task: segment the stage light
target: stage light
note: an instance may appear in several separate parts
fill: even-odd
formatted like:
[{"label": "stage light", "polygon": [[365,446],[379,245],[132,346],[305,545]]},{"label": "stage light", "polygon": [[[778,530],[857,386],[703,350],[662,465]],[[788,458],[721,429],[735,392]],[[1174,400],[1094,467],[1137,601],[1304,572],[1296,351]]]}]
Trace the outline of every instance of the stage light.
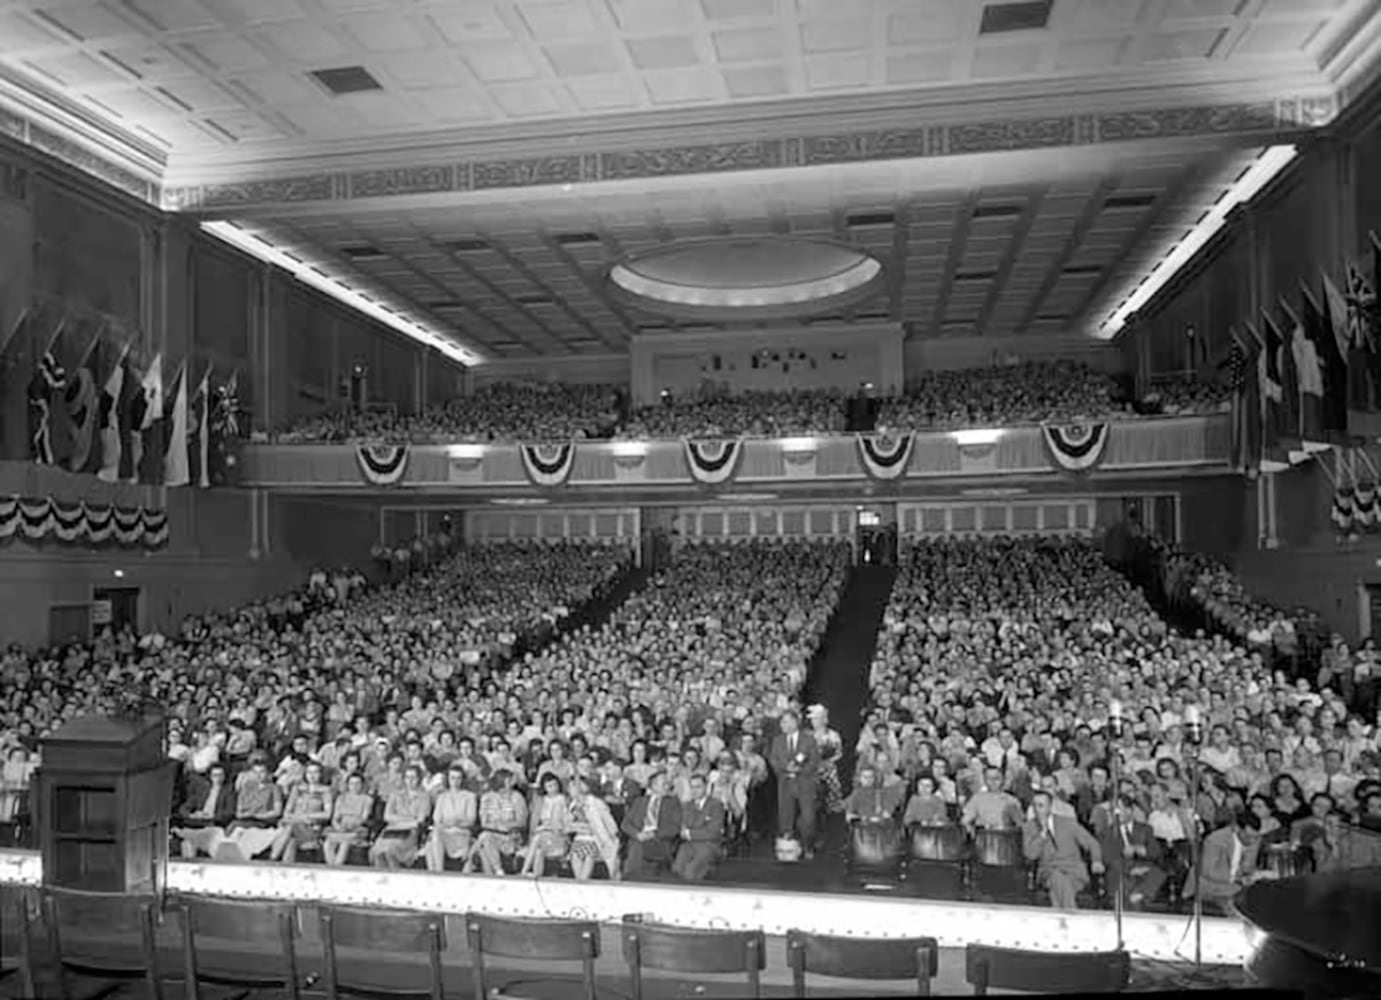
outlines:
[{"label": "stage light", "polygon": [[782,439],[779,441],[782,452],[793,454],[807,453],[815,450],[820,443],[816,437],[791,437]]},{"label": "stage light", "polygon": [[433,327],[425,321],[406,316],[387,307],[374,298],[353,288],[346,277],[334,275],[323,264],[310,264],[291,255],[269,242],[266,238],[250,232],[234,222],[224,221],[201,222],[200,228],[205,232],[260,260],[282,269],[300,281],[330,296],[343,304],[412,339],[435,348],[444,355],[463,365],[472,366],[484,360],[475,352],[456,344],[447,333]]},{"label": "stage light", "polygon": [[649,449],[649,443],[641,441],[616,441],[611,444],[611,451],[615,457],[629,458],[647,456]]},{"label": "stage light", "polygon": [[1250,200],[1297,157],[1297,148],[1293,145],[1278,145],[1267,148],[1199,222],[1177,243],[1172,246],[1150,273],[1129,289],[1116,308],[1098,327],[1095,336],[1110,340],[1121,330],[1127,319],[1150,301],[1156,293],[1168,283],[1223,226],[1233,208]]},{"label": "stage light", "polygon": [[462,443],[445,446],[449,458],[464,459],[480,459],[485,455],[486,446],[482,444]]}]

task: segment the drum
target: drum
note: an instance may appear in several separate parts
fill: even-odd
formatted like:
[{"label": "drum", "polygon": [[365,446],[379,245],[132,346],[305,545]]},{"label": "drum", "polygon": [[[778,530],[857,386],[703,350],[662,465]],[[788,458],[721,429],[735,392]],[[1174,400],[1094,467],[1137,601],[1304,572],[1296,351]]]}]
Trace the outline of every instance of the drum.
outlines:
[{"label": "drum", "polygon": [[918,860],[946,862],[956,862],[964,860],[967,843],[967,839],[964,829],[954,823],[936,826],[914,826],[911,830],[911,856]]},{"label": "drum", "polygon": [[1271,844],[1261,846],[1258,856],[1258,870],[1269,877],[1280,879],[1288,878],[1307,873],[1308,869],[1304,862],[1303,852],[1291,844]]},{"label": "drum", "polygon": [[975,859],[978,864],[993,867],[1019,867],[1023,865],[1022,848],[1022,835],[1020,830],[980,830],[976,831],[974,839]]},{"label": "drum", "polygon": [[896,823],[890,820],[862,821],[854,823],[851,828],[852,858],[856,864],[874,866],[887,865],[896,860],[901,853],[901,832]]}]

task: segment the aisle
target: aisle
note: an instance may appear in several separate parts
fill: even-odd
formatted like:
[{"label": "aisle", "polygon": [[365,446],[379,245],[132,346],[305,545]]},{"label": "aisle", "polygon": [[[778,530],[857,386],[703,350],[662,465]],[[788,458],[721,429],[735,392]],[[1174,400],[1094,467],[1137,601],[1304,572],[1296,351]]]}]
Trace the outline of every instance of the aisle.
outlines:
[{"label": "aisle", "polygon": [[869,673],[878,635],[896,574],[895,567],[859,566],[852,571],[838,608],[812,666],[806,685],[806,704],[821,703],[828,709],[832,726],[839,731],[845,748],[840,768],[846,794],[851,787],[854,764],[854,750],[861,726],[861,713],[867,702]]}]

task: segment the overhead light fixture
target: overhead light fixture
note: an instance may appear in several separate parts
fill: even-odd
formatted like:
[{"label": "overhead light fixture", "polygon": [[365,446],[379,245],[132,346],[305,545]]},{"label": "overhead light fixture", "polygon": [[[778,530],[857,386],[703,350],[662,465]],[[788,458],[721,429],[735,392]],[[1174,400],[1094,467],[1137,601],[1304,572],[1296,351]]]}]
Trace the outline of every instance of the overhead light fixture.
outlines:
[{"label": "overhead light fixture", "polygon": [[776,500],[779,494],[764,492],[729,492],[716,495],[718,500],[732,502],[759,502]]},{"label": "overhead light fixture", "polygon": [[803,453],[814,451],[818,446],[818,439],[814,437],[789,437],[780,440],[781,451],[788,453]]},{"label": "overhead light fixture", "polygon": [[614,456],[623,458],[640,457],[647,456],[649,449],[649,443],[642,441],[616,441],[611,444],[611,450]]},{"label": "overhead light fixture", "polygon": [[1296,145],[1268,146],[1188,234],[1169,249],[1152,271],[1131,288],[1116,308],[1098,327],[1095,336],[1101,339],[1111,339],[1122,329],[1127,319],[1148,303],[1213,237],[1222,228],[1233,208],[1249,201],[1298,156]]},{"label": "overhead light fixture", "polygon": [[966,429],[952,432],[952,437],[959,446],[971,446],[990,445],[999,441],[1005,432],[1001,429]]},{"label": "overhead light fixture", "polygon": [[534,497],[511,497],[509,498],[497,498],[490,501],[492,504],[502,506],[522,507],[539,506],[549,504],[550,500],[546,498]]},{"label": "overhead light fixture", "polygon": [[446,446],[447,453],[450,458],[471,460],[483,458],[485,451],[485,444],[460,443]]},{"label": "overhead light fixture", "polygon": [[445,356],[463,365],[471,366],[479,363],[484,359],[475,352],[454,343],[447,334],[426,323],[395,312],[350,286],[345,276],[331,274],[324,264],[310,264],[273,245],[262,236],[250,232],[234,222],[224,221],[201,222],[200,229],[259,260],[282,269],[300,281],[333,298],[352,309],[414,340],[434,347]]}]

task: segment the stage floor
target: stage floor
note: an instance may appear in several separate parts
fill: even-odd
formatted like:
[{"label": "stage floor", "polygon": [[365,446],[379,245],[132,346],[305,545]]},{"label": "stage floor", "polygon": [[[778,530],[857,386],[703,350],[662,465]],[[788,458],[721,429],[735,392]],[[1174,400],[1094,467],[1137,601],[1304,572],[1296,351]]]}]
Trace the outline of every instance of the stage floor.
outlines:
[{"label": "stage floor", "polygon": [[[508,983],[519,995],[544,1000],[564,1000],[577,994],[571,966],[487,961],[495,971],[494,983]],[[1191,977],[1192,968],[1184,964],[1142,959],[1134,961],[1132,990],[1147,991],[1196,986],[1233,987],[1243,984],[1240,967],[1206,967],[1198,977]],[[726,1000],[744,995],[742,981],[732,977],[712,976],[694,979],[649,973],[644,977],[647,1000]],[[363,958],[352,954],[343,957],[343,973],[396,988],[425,988],[427,974],[425,958],[401,955]],[[472,998],[469,959],[459,918],[448,918],[448,945],[444,960],[447,997]],[[616,924],[606,924],[602,931],[602,954],[597,963],[601,997],[627,998],[629,987],[618,941]],[[914,995],[914,984],[810,980],[811,996]],[[964,978],[964,950],[945,947],[940,955],[939,976],[932,982],[934,992],[944,995],[965,995],[973,993]],[[782,999],[791,995],[782,936],[768,938],[767,969],[763,977],[763,996]],[[18,894],[12,886],[0,887],[0,953],[8,957],[17,955]],[[320,945],[312,905],[304,903],[299,955],[303,975],[319,972]],[[176,980],[181,964],[176,920],[167,920],[158,928],[159,968],[170,980]],[[231,946],[210,955],[215,963],[243,969],[268,953]],[[134,937],[126,934],[88,944],[102,952],[122,956],[135,954]],[[24,1000],[15,976],[0,981],[0,999]],[[142,997],[138,986],[121,988],[114,997]],[[52,991],[42,992],[50,973],[41,970],[39,984],[42,996],[56,996]],[[456,908],[465,906],[463,890],[456,892]],[[36,953],[42,967],[47,957]]]}]

